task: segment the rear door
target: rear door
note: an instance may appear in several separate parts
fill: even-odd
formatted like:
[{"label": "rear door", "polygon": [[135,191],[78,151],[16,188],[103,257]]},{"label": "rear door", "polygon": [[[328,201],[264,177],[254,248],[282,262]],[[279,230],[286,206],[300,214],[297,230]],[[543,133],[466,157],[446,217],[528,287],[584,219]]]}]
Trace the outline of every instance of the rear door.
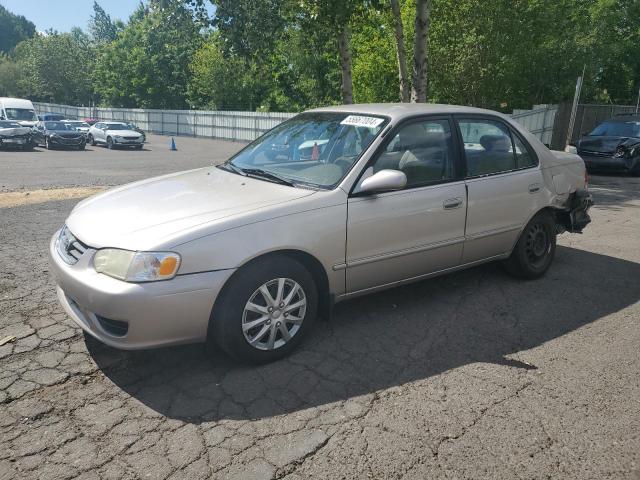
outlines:
[{"label": "rear door", "polygon": [[467,263],[503,255],[512,249],[525,223],[536,212],[538,196],[542,194],[543,180],[537,157],[534,151],[518,133],[497,117],[471,116],[456,116],[459,133],[463,143],[468,201],[463,263]]},{"label": "rear door", "polygon": [[390,135],[367,169],[367,174],[386,169],[402,170],[407,176],[407,187],[400,191],[364,195],[352,194],[348,201],[346,264],[347,291],[351,293],[390,284],[454,266],[461,260],[466,208],[466,193],[452,121],[449,117],[426,117],[401,124]]}]

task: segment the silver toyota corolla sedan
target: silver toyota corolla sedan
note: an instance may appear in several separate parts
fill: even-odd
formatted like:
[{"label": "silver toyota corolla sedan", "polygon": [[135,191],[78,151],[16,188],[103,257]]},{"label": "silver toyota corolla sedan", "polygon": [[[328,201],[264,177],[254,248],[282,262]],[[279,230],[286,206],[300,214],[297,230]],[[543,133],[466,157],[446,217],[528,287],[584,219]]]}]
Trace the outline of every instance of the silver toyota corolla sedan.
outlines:
[{"label": "silver toyota corolla sedan", "polygon": [[332,107],[307,111],[271,130],[223,164],[158,177],[119,187],[80,202],[50,242],[50,256],[60,302],[72,319],[87,332],[113,348],[136,349],[205,341],[215,342],[235,358],[248,362],[268,362],[288,354],[301,340],[317,316],[327,316],[337,301],[495,260],[501,260],[509,273],[530,279],[542,276],[553,260],[558,232],[580,232],[589,222],[590,197],[584,163],[578,155],[551,151],[510,118],[492,111],[464,107],[415,104],[382,104]]}]

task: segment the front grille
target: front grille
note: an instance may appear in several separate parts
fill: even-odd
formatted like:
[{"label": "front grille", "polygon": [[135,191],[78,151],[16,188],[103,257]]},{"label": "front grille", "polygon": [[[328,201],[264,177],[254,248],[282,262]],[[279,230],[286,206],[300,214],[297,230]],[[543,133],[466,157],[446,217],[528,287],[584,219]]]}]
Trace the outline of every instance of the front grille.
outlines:
[{"label": "front grille", "polygon": [[72,137],[68,136],[70,137],[64,137],[58,138],[58,142],[65,144],[73,145],[81,143],[82,139],[82,137]]},{"label": "front grille", "polygon": [[138,140],[138,137],[124,136],[126,137],[122,137],[126,140]]},{"label": "front grille", "polygon": [[56,249],[58,253],[65,262],[71,265],[75,264],[81,257],[89,247],[78,239],[71,233],[66,225],[65,225],[61,231],[56,243]]},{"label": "front grille", "polygon": [[100,316],[96,314],[96,317],[100,324],[103,329],[108,333],[114,336],[120,337],[124,337],[128,332],[128,324],[127,322],[110,319]]}]

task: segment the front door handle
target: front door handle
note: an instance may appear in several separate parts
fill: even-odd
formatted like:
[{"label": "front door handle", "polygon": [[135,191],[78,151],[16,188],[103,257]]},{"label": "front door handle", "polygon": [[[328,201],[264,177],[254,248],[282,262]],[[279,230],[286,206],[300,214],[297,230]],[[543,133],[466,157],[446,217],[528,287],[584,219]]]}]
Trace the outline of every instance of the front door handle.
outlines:
[{"label": "front door handle", "polygon": [[459,208],[462,204],[463,203],[461,198],[455,197],[457,198],[454,198],[448,199],[443,202],[443,205],[444,209],[454,209]]},{"label": "front door handle", "polygon": [[528,188],[529,188],[529,193],[536,193],[541,190],[540,184],[536,183],[532,184],[530,184]]}]

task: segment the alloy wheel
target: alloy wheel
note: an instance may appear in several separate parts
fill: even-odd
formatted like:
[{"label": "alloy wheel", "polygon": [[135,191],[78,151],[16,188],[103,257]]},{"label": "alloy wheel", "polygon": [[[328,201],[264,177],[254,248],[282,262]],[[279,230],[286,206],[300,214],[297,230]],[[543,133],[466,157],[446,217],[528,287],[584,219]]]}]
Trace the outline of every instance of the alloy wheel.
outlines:
[{"label": "alloy wheel", "polygon": [[273,350],[281,347],[291,340],[300,330],[307,308],[307,298],[303,289],[297,282],[289,278],[276,278],[265,283],[255,290],[245,305],[242,317],[242,331],[247,342],[253,347],[260,350]]}]

